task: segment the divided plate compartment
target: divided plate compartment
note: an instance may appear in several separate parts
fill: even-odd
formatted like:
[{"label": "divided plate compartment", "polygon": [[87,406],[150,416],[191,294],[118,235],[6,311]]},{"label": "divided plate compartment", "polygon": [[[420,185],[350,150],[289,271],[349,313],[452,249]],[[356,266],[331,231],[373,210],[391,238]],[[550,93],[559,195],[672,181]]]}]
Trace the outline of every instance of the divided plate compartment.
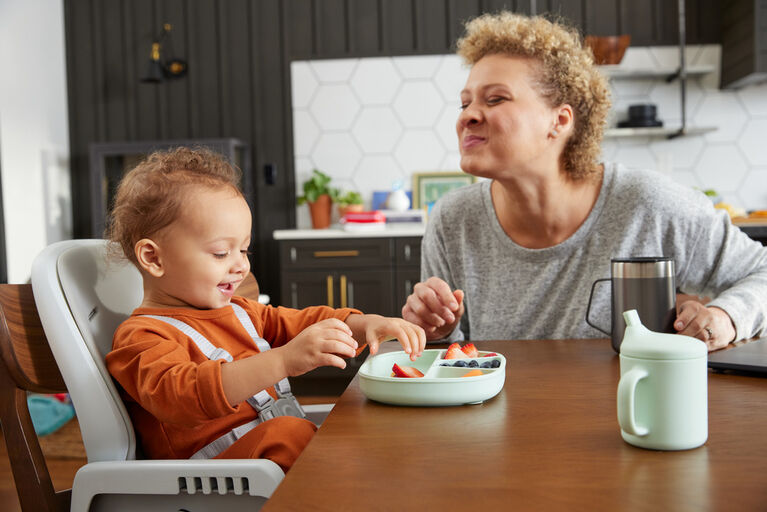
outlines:
[{"label": "divided plate compartment", "polygon": [[[359,370],[360,386],[363,393],[371,400],[394,405],[427,406],[448,406],[480,403],[493,397],[502,389],[505,381],[506,365],[505,357],[500,354],[482,357],[487,351],[479,351],[480,357],[444,360],[445,349],[432,349],[423,351],[422,356],[413,362],[404,351],[391,352],[368,357]],[[453,363],[460,360],[468,362],[473,359],[480,363],[496,360],[500,361],[500,366],[496,368],[479,368],[442,366],[443,363]],[[395,363],[401,366],[415,367],[425,375],[420,378],[392,377],[392,367]],[[468,371],[479,369],[483,375],[463,377]]]}]

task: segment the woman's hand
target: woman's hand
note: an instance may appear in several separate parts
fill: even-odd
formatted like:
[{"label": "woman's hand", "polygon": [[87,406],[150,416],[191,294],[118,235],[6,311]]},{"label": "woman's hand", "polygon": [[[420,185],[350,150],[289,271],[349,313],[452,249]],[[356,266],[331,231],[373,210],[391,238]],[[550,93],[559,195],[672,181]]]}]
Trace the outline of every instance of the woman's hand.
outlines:
[{"label": "woman's hand", "polygon": [[674,328],[681,334],[698,338],[705,342],[709,351],[715,350],[726,346],[735,339],[736,332],[731,317],[723,310],[716,307],[707,307],[694,299],[679,304],[677,317],[674,323]]},{"label": "woman's hand", "polygon": [[369,314],[365,315],[353,314],[346,318],[346,322],[353,332],[356,339],[369,345],[371,355],[376,354],[381,342],[392,339],[397,339],[406,353],[410,354],[410,359],[414,360],[422,354],[426,341],[426,336],[423,329],[417,325],[399,318],[392,318]]},{"label": "woman's hand", "polygon": [[323,320],[304,329],[287,344],[277,349],[282,353],[285,372],[289,377],[303,374],[320,366],[333,366],[343,369],[346,365],[345,358],[355,357],[358,345],[352,335],[352,331],[347,324],[337,318],[331,318]]},{"label": "woman's hand", "polygon": [[458,323],[465,310],[463,302],[464,295],[462,290],[451,291],[449,285],[441,279],[436,277],[431,277],[426,281],[416,284],[402,311],[403,318],[423,328],[428,340],[435,340],[444,338],[450,334]]}]

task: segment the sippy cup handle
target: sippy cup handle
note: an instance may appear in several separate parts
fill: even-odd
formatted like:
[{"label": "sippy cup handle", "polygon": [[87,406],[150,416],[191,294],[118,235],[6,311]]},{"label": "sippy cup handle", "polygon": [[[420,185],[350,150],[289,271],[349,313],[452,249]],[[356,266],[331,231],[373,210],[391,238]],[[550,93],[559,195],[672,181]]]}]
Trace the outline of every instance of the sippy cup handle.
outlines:
[{"label": "sippy cup handle", "polygon": [[617,397],[617,411],[619,424],[622,430],[629,434],[641,437],[647,435],[650,431],[645,427],[639,426],[636,422],[636,405],[635,400],[637,383],[648,376],[647,370],[635,367],[623,375],[619,381]]}]

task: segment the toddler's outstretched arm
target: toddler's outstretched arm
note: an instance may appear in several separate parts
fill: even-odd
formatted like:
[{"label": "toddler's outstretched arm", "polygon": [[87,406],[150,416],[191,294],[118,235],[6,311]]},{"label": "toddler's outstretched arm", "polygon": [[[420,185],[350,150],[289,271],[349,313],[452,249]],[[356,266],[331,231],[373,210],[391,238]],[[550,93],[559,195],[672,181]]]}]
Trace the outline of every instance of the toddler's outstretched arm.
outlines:
[{"label": "toddler's outstretched arm", "polygon": [[353,332],[353,337],[360,343],[367,343],[370,347],[370,354],[376,354],[381,342],[394,339],[398,340],[406,353],[410,354],[410,359],[414,360],[421,355],[426,343],[426,336],[424,331],[421,327],[400,318],[393,318],[370,314],[366,315],[353,314],[346,318],[346,322]]}]

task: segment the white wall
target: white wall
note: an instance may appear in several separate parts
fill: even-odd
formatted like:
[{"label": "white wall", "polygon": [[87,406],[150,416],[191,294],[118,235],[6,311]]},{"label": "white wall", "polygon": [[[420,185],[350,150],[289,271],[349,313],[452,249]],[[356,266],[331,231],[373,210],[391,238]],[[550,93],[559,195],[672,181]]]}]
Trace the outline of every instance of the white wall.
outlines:
[{"label": "white wall", "polygon": [[0,95],[0,161],[9,283],[21,283],[29,280],[32,258],[51,242],[71,237],[71,198],[69,180],[69,147],[63,6],[63,0],[0,0]]},{"label": "white wall", "polygon": [[[456,55],[431,56],[351,59],[293,62],[291,67],[297,190],[315,167],[332,176],[334,185],[361,191],[368,204],[373,190],[389,191],[392,181],[403,180],[408,190],[413,172],[460,170],[455,123],[458,115],[459,95],[468,73]],[[767,83],[735,91],[717,89],[721,51],[718,45],[688,46],[685,59],[690,66],[713,66],[714,72],[688,79],[687,118],[689,126],[715,125],[719,129],[710,133],[667,140],[663,138],[606,138],[603,148],[604,159],[666,172],[679,182],[703,189],[714,188],[728,201],[748,209],[767,208],[767,98]],[[657,103],[659,116],[668,127],[678,126],[681,120],[678,81],[667,85],[663,78],[644,79],[612,80],[614,108],[611,124],[627,116],[628,105],[638,103]],[[621,66],[632,69],[673,68],[678,65],[679,51],[676,46],[628,49]],[[297,209],[299,228],[310,226],[306,205]]]}]

